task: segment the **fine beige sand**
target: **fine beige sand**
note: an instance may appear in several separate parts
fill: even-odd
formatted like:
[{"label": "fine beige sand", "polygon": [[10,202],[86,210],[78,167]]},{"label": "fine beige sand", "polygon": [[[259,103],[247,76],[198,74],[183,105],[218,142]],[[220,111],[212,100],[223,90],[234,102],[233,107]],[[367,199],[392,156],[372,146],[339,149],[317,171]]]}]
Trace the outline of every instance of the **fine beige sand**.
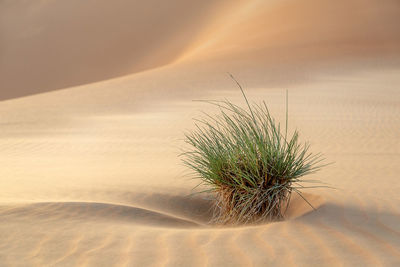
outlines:
[{"label": "fine beige sand", "polygon": [[[162,0],[140,1],[73,1],[49,0],[35,1],[7,0],[0,3],[0,201],[0,266],[400,266],[400,3],[396,0],[366,0],[204,1]],[[289,90],[289,130],[299,129],[302,140],[311,142],[311,151],[323,152],[328,162],[335,162],[309,178],[322,180],[337,189],[307,189],[304,194],[317,209],[313,210],[299,197],[294,196],[285,221],[244,227],[213,226],[209,224],[212,204],[209,197],[191,190],[198,184],[177,157],[183,147],[183,133],[193,128],[193,117],[201,116],[202,109],[211,113],[216,109],[193,99],[228,99],[244,105],[240,92],[226,73],[231,72],[243,85],[251,101],[266,100],[274,116],[283,120],[285,115],[285,91]]]}]

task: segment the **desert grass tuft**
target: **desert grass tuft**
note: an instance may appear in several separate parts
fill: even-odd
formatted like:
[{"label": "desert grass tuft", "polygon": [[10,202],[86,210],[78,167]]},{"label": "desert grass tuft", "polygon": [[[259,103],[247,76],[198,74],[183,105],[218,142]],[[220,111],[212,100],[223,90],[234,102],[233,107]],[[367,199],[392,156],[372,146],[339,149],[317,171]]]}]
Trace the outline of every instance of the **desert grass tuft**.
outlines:
[{"label": "desert grass tuft", "polygon": [[215,197],[215,209],[213,223],[230,224],[237,224],[256,223],[261,221],[282,220],[290,200],[292,192],[298,193],[311,206],[300,190],[307,187],[300,184],[302,182],[314,182],[310,180],[302,180],[303,176],[314,172],[320,169],[322,158],[320,153],[316,154],[309,152],[309,145],[305,143],[300,143],[298,131],[288,136],[288,97],[286,93],[286,119],[284,132],[282,132],[281,126],[271,115],[265,101],[258,104],[250,104],[242,87],[231,74],[231,76],[241,91],[247,107],[243,108],[227,100],[219,101],[203,101],[219,107],[219,114],[211,115],[205,113],[206,117],[202,119],[197,119],[195,125],[196,129],[184,135],[189,147],[182,155],[184,164],[193,170],[202,183],[208,187],[206,191],[212,192]]}]

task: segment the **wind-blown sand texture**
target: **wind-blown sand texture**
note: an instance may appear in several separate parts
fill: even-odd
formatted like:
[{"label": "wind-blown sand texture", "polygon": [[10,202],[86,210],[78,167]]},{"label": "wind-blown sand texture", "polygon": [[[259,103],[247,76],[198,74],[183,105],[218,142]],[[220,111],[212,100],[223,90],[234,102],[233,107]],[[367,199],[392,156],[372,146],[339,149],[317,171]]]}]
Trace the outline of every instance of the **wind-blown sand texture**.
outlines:
[{"label": "wind-blown sand texture", "polygon": [[[0,2],[0,100],[0,266],[343,266],[400,266],[400,3],[396,0],[368,0],[204,1],[162,0],[140,1],[60,1],[33,1],[8,0]],[[191,195],[196,184],[177,157],[183,144],[183,132],[193,127],[192,117],[202,116],[200,110],[213,111],[212,107],[192,99],[228,99],[244,105],[239,90],[225,72],[231,72],[242,83],[251,101],[265,99],[276,118],[285,119],[285,90],[289,89],[289,125],[300,130],[302,140],[309,140],[315,152],[322,151],[332,164],[308,178],[324,181],[337,189],[306,189],[306,196],[318,210],[313,210],[298,197],[294,196],[286,221],[245,227],[218,227],[209,225],[211,202],[203,195]]]}]

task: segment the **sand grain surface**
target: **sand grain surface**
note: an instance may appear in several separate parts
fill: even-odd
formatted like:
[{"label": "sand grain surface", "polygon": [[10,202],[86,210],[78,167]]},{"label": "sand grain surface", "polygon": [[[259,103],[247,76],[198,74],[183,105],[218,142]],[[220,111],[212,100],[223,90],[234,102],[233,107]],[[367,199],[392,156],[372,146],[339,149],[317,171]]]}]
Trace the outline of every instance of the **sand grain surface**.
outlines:
[{"label": "sand grain surface", "polygon": [[[196,4],[173,0],[167,13],[161,1],[146,1],[146,5],[135,1],[96,1],[96,7],[76,1],[3,1],[0,5],[2,36],[0,70],[0,127],[0,266],[400,266],[400,27],[400,4],[395,0],[375,1],[318,1],[314,0],[260,1],[200,1]],[[332,164],[308,178],[322,180],[337,189],[306,189],[305,194],[317,209],[313,210],[295,195],[285,221],[246,227],[218,227],[209,225],[212,203],[206,196],[191,193],[196,184],[178,158],[183,142],[183,132],[193,128],[193,117],[201,116],[200,110],[216,111],[211,107],[192,99],[227,99],[244,104],[239,91],[225,73],[230,71],[241,82],[252,101],[266,100],[277,119],[285,119],[285,90],[289,89],[289,121],[291,129],[299,129],[303,140],[309,140],[315,153],[321,151]],[[26,14],[17,20],[15,14]]]}]

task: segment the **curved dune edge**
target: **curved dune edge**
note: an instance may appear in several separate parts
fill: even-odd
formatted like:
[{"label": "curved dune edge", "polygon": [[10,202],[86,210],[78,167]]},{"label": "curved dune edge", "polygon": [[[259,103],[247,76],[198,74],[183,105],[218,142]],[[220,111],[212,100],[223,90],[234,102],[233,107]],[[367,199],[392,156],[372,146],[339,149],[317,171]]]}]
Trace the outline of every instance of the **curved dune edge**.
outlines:
[{"label": "curved dune edge", "polygon": [[92,221],[105,221],[124,222],[132,224],[137,224],[149,226],[175,227],[188,228],[201,226],[198,223],[160,212],[150,210],[136,207],[117,204],[92,202],[42,202],[23,205],[12,206],[4,207],[0,210],[1,216],[17,218],[24,220],[25,218],[30,220],[41,221],[73,220]]},{"label": "curved dune edge", "polygon": [[17,0],[13,1],[1,1],[0,8],[2,45],[0,67],[0,77],[2,89],[0,93],[0,100],[8,99],[91,83],[114,78],[164,66],[176,60],[192,43],[196,41],[206,25],[212,23],[217,16],[221,18],[221,9],[230,10],[231,6],[227,0],[215,1],[210,0],[193,2],[181,0],[164,1],[152,0],[143,2],[137,1],[116,0],[111,4],[105,0],[84,2],[76,0],[66,1],[47,1],[29,2]]},{"label": "curved dune edge", "polygon": [[[175,0],[161,4],[154,0],[143,3],[120,0],[109,6],[107,1],[97,1],[95,6],[74,0],[66,2],[60,1],[23,3],[19,1],[9,1],[0,4],[4,49],[0,63],[0,79],[4,88],[0,93],[0,100],[7,99],[97,82],[151,70],[170,64],[212,62],[216,71],[232,71],[240,66],[252,69],[266,69],[273,74],[275,69],[290,73],[301,68],[321,67],[333,62],[349,62],[356,60],[371,60],[368,64],[374,66],[384,61],[399,65],[400,30],[396,23],[400,13],[400,6],[394,1],[387,0],[385,5],[371,2],[361,7],[357,0],[352,0],[341,3],[324,0],[288,1],[205,1],[191,3],[181,0]],[[164,7],[170,12],[160,12]],[[22,23],[14,18],[23,18]],[[52,14],[58,14],[59,18],[54,18]]]},{"label": "curved dune edge", "polygon": [[[149,194],[142,203],[148,208],[111,203],[87,202],[41,202],[25,204],[9,205],[11,206],[3,205],[0,208],[0,216],[5,218],[12,219],[53,222],[62,220],[95,221],[99,222],[104,221],[109,221],[119,223],[123,222],[134,225],[141,225],[151,227],[181,228],[206,227],[221,227],[221,225],[213,225],[208,223],[211,219],[213,206],[211,201],[201,201],[191,198],[186,198],[179,196],[158,197],[154,194]],[[314,211],[302,198],[294,196],[289,205],[285,216],[287,220],[294,220]],[[304,196],[316,209],[323,204],[322,197],[310,194],[304,194]],[[156,204],[158,199],[160,207],[154,206],[151,209],[151,203]],[[196,221],[199,213],[203,213],[201,219]]]}]

